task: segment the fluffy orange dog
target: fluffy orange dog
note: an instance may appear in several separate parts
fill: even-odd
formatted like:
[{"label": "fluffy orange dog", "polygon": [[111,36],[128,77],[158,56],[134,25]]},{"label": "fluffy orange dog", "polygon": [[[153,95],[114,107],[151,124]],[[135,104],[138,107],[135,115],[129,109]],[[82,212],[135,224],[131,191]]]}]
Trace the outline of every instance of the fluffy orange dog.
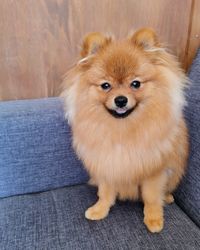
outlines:
[{"label": "fluffy orange dog", "polygon": [[124,200],[141,198],[144,203],[144,223],[151,232],[160,232],[163,227],[163,208],[164,202],[170,203],[174,201],[171,192],[175,189],[184,173],[188,154],[188,135],[183,116],[184,97],[183,90],[186,84],[187,80],[175,58],[162,48],[153,30],[144,28],[138,31],[128,38],[122,41],[116,41],[99,33],[92,33],[85,37],[81,53],[82,59],[68,73],[64,82],[65,89],[63,93],[65,100],[67,118],[72,127],[74,148],[90,174],[92,183],[98,186],[98,202],[86,210],[85,217],[91,220],[99,220],[104,218],[108,215],[110,208],[115,202],[116,198]]}]

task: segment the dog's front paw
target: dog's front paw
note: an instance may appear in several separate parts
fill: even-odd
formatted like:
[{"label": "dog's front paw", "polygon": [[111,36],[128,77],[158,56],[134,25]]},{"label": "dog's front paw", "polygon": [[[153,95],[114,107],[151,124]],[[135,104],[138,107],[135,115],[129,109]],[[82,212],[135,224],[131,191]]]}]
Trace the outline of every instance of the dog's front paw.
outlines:
[{"label": "dog's front paw", "polygon": [[153,218],[152,216],[152,219],[149,215],[149,217],[145,217],[144,220],[144,222],[150,232],[155,233],[156,233],[160,232],[163,228],[163,226],[164,222],[162,217],[158,218]]},{"label": "dog's front paw", "polygon": [[172,194],[167,194],[165,197],[164,201],[168,204],[170,204],[174,202],[174,198]]},{"label": "dog's front paw", "polygon": [[103,219],[108,215],[109,211],[109,209],[103,208],[101,206],[97,206],[95,205],[87,209],[85,213],[85,217],[90,220],[99,220]]}]

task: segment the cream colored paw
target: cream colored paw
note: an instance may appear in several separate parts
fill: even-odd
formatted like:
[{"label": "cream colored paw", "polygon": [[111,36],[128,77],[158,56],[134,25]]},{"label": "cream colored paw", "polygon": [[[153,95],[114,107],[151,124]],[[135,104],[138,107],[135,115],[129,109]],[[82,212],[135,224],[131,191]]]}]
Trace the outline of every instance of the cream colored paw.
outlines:
[{"label": "cream colored paw", "polygon": [[95,205],[87,209],[85,213],[85,217],[90,220],[99,220],[103,219],[108,215],[109,211],[109,209],[107,209],[97,206],[96,207]]},{"label": "cream colored paw", "polygon": [[167,194],[165,197],[164,201],[168,204],[170,204],[174,202],[174,198],[172,194]]},{"label": "cream colored paw", "polygon": [[148,218],[144,219],[144,222],[150,232],[155,233],[156,233],[160,232],[163,228],[163,218],[155,218],[157,219],[151,218]]}]

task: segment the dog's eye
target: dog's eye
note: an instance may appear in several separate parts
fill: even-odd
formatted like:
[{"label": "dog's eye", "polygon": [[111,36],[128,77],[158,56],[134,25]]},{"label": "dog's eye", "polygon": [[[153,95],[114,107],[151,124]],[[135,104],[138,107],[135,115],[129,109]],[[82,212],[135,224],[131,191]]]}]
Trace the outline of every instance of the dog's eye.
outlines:
[{"label": "dog's eye", "polygon": [[110,90],[111,89],[111,85],[107,82],[106,82],[102,84],[101,83],[101,88],[104,90]]},{"label": "dog's eye", "polygon": [[141,84],[141,82],[137,80],[135,80],[130,84],[131,88],[138,89],[140,88]]}]

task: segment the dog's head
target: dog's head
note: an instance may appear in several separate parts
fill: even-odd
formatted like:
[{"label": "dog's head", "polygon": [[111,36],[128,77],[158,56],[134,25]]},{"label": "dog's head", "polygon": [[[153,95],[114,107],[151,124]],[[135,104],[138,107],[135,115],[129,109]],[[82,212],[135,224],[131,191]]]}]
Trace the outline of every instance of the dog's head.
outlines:
[{"label": "dog's head", "polygon": [[[98,112],[105,113],[106,117],[113,119],[119,118],[124,119],[132,116],[142,107],[149,106],[148,111],[156,113],[162,110],[168,112],[170,107],[177,105],[181,106],[183,102],[182,92],[181,94],[183,75],[175,59],[162,48],[155,33],[152,29],[141,29],[123,41],[117,41],[100,33],[91,33],[86,36],[83,42],[81,54],[82,58],[73,70],[76,88],[71,82],[68,97],[73,93],[76,97],[68,98],[68,106],[71,99],[79,107],[79,111],[84,110],[86,115],[94,111],[98,116]],[[74,82],[70,78],[66,81]]]}]

